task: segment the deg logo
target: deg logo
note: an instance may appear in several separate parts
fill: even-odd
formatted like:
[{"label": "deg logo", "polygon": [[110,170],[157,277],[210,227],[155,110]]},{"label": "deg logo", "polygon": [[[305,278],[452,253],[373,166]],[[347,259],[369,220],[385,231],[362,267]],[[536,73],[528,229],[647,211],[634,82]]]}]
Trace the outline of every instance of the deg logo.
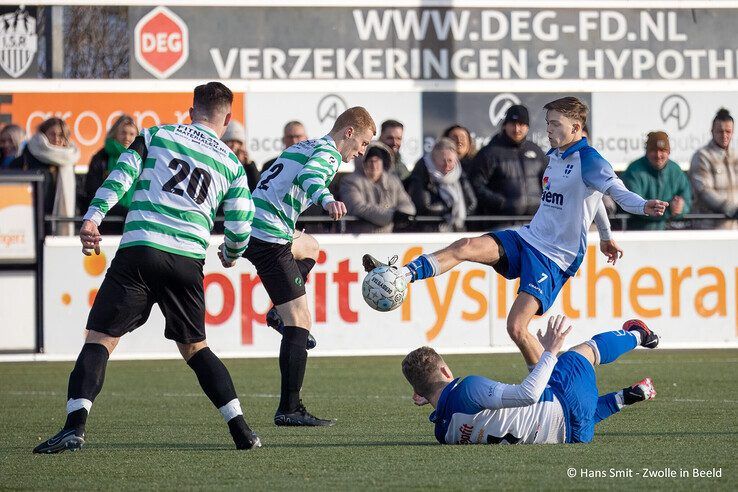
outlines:
[{"label": "deg logo", "polygon": [[684,129],[690,121],[691,112],[689,104],[683,96],[674,94],[667,97],[663,100],[660,109],[660,116],[663,123],[675,125],[680,130]]},{"label": "deg logo", "polygon": [[348,109],[348,105],[342,97],[336,94],[327,94],[319,102],[317,108],[317,117],[320,123],[322,124],[327,121],[335,121],[339,115],[347,109]]},{"label": "deg logo", "polygon": [[490,103],[489,108],[489,119],[493,126],[498,126],[503,119],[508,109],[514,105],[521,104],[520,99],[515,95],[511,93],[502,93],[494,97]]},{"label": "deg logo", "polygon": [[166,7],[157,7],[139,20],[135,27],[134,34],[135,56],[138,63],[147,71],[159,79],[166,79],[184,65],[188,58],[189,50],[189,38],[188,27],[180,17]]}]

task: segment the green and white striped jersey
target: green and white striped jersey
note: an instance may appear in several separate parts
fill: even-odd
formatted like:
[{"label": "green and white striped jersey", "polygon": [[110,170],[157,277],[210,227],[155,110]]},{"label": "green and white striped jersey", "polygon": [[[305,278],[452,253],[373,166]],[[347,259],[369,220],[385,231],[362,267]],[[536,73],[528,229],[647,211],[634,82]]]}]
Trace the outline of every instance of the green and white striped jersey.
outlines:
[{"label": "green and white striped jersey", "polygon": [[122,153],[114,169],[96,193],[84,218],[99,225],[105,215],[135,182],[133,198],[126,220],[120,248],[143,245],[183,256],[201,259],[205,257],[216,212],[222,201],[225,214],[225,236],[226,254],[232,261],[240,257],[247,247],[254,210],[245,172],[237,158],[209,127],[197,124],[187,124],[158,126],[143,130],[126,152]]},{"label": "green and white striped jersey", "polygon": [[255,210],[252,235],[257,238],[268,242],[284,244],[291,241],[295,230],[295,223],[300,214],[312,203],[324,207],[335,200],[327,188],[335,175],[342,161],[333,138],[327,135],[319,139],[308,140],[300,142],[283,151],[269,169],[263,171],[261,178],[253,194]]}]

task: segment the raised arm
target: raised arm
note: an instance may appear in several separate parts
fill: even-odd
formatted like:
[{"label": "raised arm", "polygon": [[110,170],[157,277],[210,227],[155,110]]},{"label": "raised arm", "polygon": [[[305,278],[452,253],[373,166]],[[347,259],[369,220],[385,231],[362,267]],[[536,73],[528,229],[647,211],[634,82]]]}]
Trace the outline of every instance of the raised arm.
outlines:
[{"label": "raised arm", "polygon": [[557,357],[550,352],[544,351],[539,361],[534,368],[522,382],[520,385],[512,385],[499,383],[495,386],[487,408],[493,409],[502,408],[523,407],[536,403],[542,395],[547,385],[557,361]]},{"label": "raised arm", "polygon": [[[538,331],[538,337],[545,350],[535,367],[519,385],[513,385],[490,381],[483,392],[479,390],[471,397],[482,407],[492,410],[504,408],[524,407],[538,402],[547,386],[557,361],[556,353],[561,349],[564,340],[571,330],[571,326],[564,330],[566,319],[563,315],[549,318],[547,331],[545,335]],[[478,385],[477,388],[485,388]]]},{"label": "raised arm", "polygon": [[660,216],[664,214],[668,203],[655,199],[647,200],[639,195],[628,190],[623,183],[617,176],[611,166],[597,151],[590,147],[581,151],[582,173],[582,179],[587,186],[610,196],[628,213],[641,215]]}]

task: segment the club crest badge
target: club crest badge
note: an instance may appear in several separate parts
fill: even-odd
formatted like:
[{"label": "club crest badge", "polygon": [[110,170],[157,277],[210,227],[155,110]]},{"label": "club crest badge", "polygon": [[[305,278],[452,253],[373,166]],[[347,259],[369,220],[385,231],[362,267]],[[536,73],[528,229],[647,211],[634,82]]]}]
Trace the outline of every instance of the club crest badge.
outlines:
[{"label": "club crest badge", "polygon": [[14,12],[5,14],[0,16],[0,67],[9,75],[14,78],[22,76],[32,64],[38,47],[38,38],[36,30],[36,19],[30,15],[28,11],[21,7]]}]

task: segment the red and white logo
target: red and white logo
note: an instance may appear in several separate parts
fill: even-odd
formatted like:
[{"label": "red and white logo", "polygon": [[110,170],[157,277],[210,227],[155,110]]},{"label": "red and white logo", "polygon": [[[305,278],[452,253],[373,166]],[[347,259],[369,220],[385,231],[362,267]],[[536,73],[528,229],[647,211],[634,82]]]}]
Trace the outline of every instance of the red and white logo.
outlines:
[{"label": "red and white logo", "polygon": [[158,78],[163,79],[168,77],[179,69],[187,61],[189,50],[189,38],[187,26],[182,19],[166,7],[157,7],[143,17],[136,25],[134,33],[135,57],[139,64],[147,71]]}]

